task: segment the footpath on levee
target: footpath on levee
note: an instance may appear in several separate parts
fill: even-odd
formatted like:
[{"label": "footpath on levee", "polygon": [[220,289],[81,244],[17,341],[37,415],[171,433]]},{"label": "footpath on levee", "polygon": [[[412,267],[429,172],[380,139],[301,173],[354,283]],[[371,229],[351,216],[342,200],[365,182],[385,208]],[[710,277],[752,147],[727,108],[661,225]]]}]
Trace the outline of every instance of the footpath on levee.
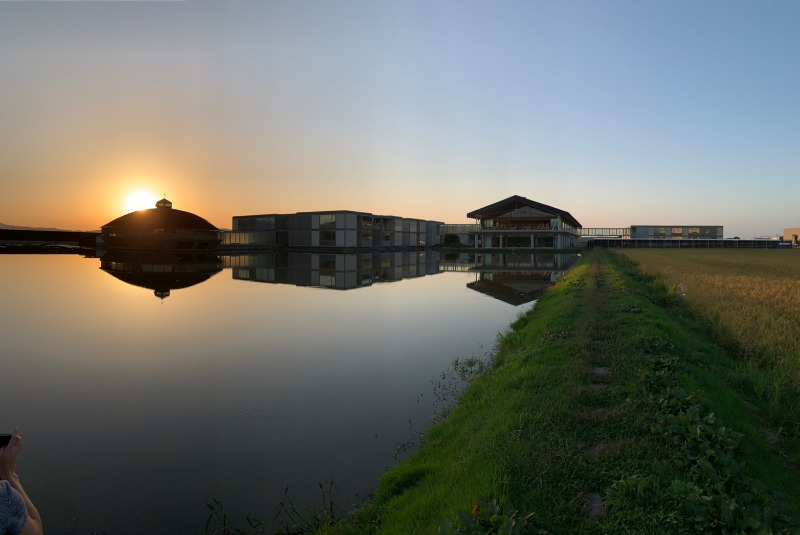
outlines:
[{"label": "footpath on levee", "polygon": [[447,419],[431,427],[418,451],[383,475],[372,499],[345,519],[327,519],[327,524],[309,530],[319,533],[435,534],[454,533],[800,533],[800,479],[797,437],[783,435],[776,441],[774,430],[787,416],[756,395],[745,370],[715,342],[712,324],[692,312],[691,305],[659,280],[643,276],[623,254],[606,250],[587,250],[574,268],[501,336],[491,362],[475,375]]}]

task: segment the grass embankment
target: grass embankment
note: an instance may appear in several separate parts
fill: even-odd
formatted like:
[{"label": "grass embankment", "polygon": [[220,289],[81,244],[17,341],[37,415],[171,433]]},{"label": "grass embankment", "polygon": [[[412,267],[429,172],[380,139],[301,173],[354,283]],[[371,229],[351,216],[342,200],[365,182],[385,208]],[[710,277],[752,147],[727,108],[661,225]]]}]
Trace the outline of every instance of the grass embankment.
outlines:
[{"label": "grass embankment", "polygon": [[741,375],[723,349],[713,340],[711,322],[698,321],[682,299],[661,282],[641,276],[626,258],[603,250],[589,251],[581,261],[502,337],[491,371],[476,376],[449,418],[431,429],[421,449],[383,476],[373,501],[346,524],[324,529],[324,533],[366,533],[397,534],[436,533],[443,518],[455,525],[489,521],[487,500],[497,500],[505,514],[519,519],[527,515],[528,532],[581,533],[758,532],[798,531],[795,518],[800,507],[800,475],[768,431],[772,421],[759,410],[763,401],[741,389]]}]

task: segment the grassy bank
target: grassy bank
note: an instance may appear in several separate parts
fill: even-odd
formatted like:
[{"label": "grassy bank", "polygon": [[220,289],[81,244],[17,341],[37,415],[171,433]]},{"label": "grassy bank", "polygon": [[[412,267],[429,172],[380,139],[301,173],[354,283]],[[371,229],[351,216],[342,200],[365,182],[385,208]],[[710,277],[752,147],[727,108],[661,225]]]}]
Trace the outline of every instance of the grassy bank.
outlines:
[{"label": "grassy bank", "polygon": [[799,532],[800,482],[792,440],[774,435],[775,410],[744,386],[743,372],[715,339],[713,322],[701,321],[685,300],[661,281],[640,274],[631,261],[619,253],[597,250],[587,252],[578,264],[502,337],[489,371],[477,375],[448,419],[432,428],[419,451],[384,475],[371,502],[345,523],[319,528],[318,533],[378,533],[385,534],[494,533],[514,525],[523,533],[594,533]]}]

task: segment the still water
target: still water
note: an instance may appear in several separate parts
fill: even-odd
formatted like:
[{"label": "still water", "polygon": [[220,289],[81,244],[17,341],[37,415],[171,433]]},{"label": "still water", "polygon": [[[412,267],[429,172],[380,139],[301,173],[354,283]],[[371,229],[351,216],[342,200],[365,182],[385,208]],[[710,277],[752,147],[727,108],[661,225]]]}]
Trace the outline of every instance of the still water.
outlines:
[{"label": "still water", "polygon": [[203,532],[209,500],[220,499],[231,517],[242,520],[249,509],[268,523],[287,486],[296,506],[319,500],[319,483],[335,482],[340,502],[346,506],[372,489],[385,468],[395,463],[395,449],[427,426],[438,407],[433,384],[456,358],[486,355],[498,336],[575,258],[558,255],[491,256],[440,258],[432,251],[377,255],[278,255],[184,258],[86,258],[76,255],[0,255],[0,382],[0,432],[19,425],[26,442],[18,469],[23,483],[42,514],[48,533],[166,534]]}]

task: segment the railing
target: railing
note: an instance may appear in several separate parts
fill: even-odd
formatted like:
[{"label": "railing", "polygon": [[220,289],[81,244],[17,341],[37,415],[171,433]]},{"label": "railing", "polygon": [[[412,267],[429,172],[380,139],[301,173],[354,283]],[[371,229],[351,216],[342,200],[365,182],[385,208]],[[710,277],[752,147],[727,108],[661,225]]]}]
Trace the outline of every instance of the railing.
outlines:
[{"label": "railing", "polygon": [[476,224],[444,224],[439,226],[438,234],[464,234],[481,230],[480,225]]},{"label": "railing", "polygon": [[439,262],[438,267],[439,272],[468,272],[473,270],[476,264],[474,263],[459,263],[455,262],[451,263],[443,262]]},{"label": "railing", "polygon": [[569,226],[557,227],[550,225],[500,225],[492,227],[483,228],[478,224],[446,224],[439,226],[438,234],[466,234],[480,232],[518,232],[523,231],[527,232],[536,231],[554,231],[567,232],[577,234],[577,230]]}]

